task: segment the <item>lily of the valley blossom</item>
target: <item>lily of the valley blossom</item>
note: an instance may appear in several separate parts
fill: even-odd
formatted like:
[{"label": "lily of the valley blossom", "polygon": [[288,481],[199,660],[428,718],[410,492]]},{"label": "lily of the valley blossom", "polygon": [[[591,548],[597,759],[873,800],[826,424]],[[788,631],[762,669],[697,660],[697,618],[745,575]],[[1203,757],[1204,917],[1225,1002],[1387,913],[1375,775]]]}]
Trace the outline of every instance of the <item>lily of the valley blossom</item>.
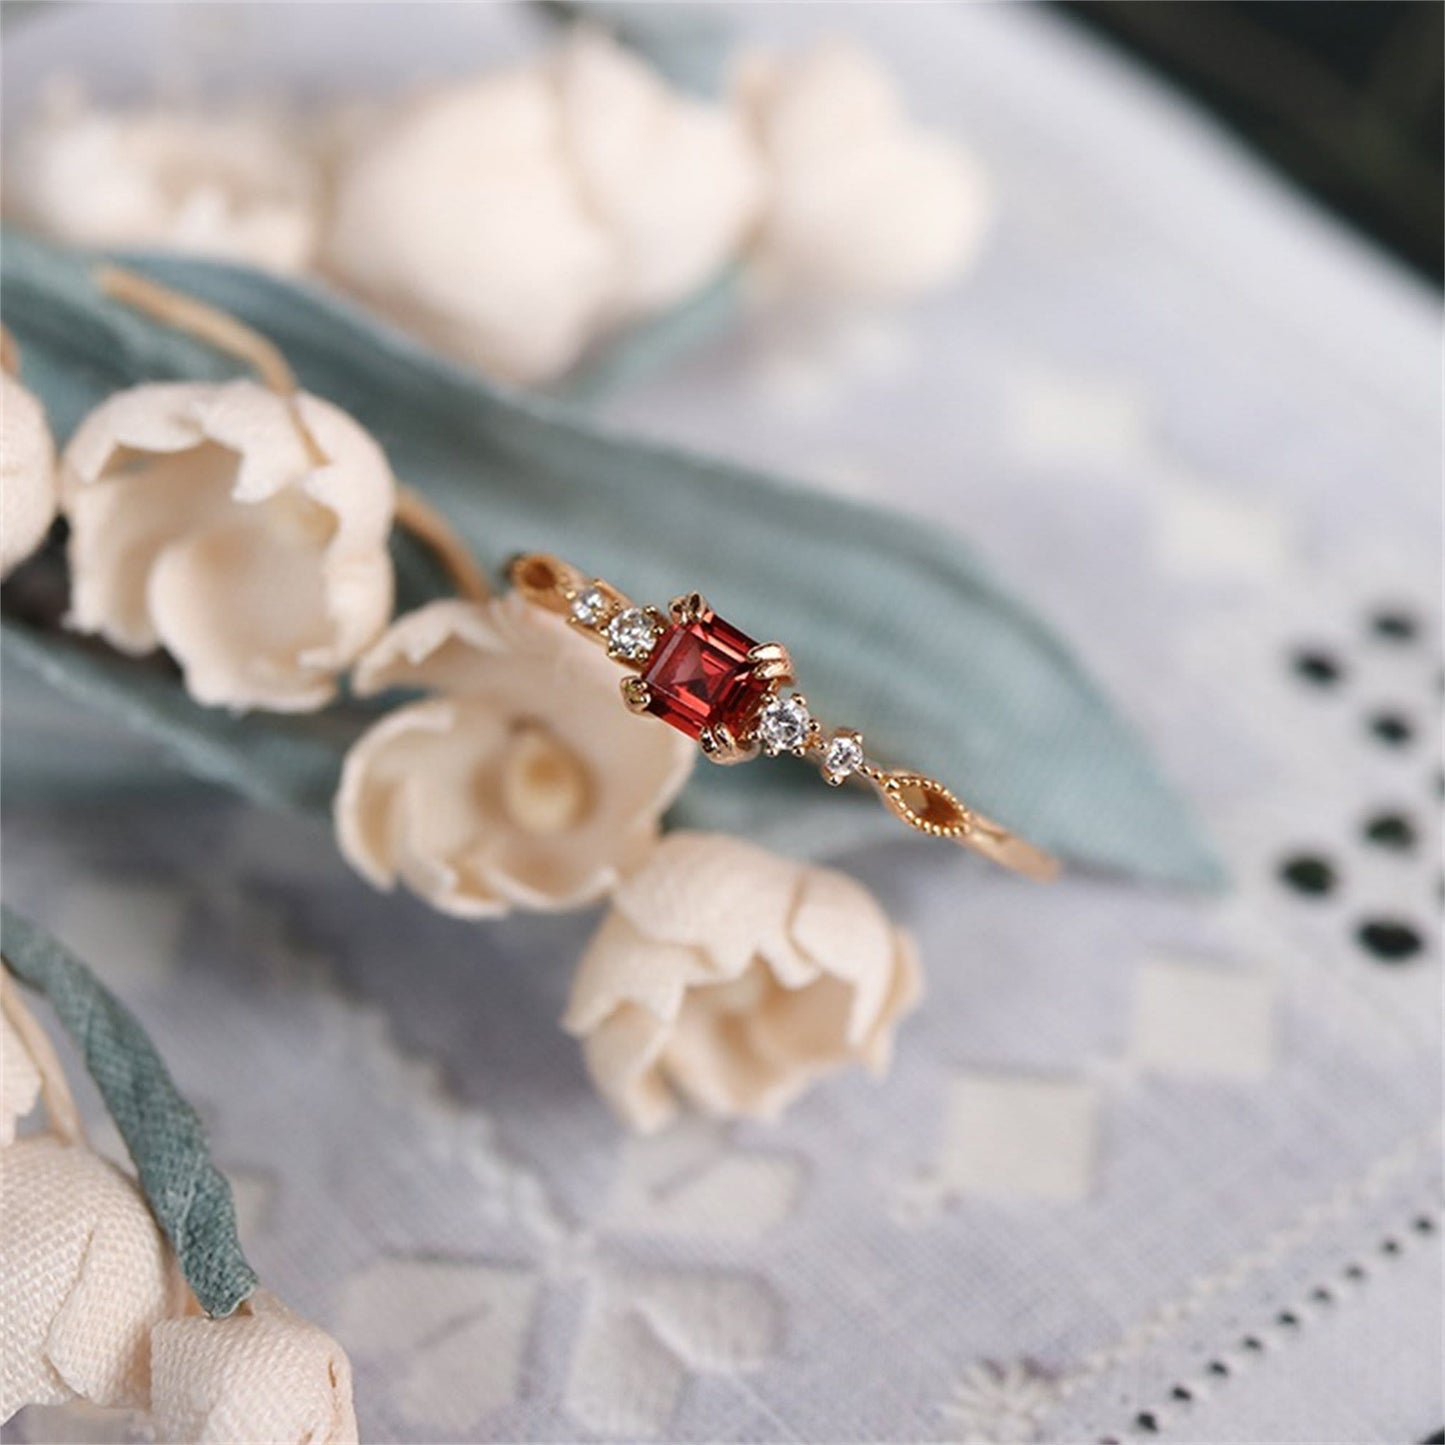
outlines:
[{"label": "lily of the valley blossom", "polygon": [[921,977],[911,939],[892,925],[876,899],[862,885],[832,870],[803,865],[727,836],[680,832],[666,837],[641,869],[618,886],[611,911],[582,957],[563,1025],[582,1040],[589,1072],[601,1093],[627,1122],[642,1130],[655,1130],[674,1116],[681,1098],[712,1115],[773,1117],[822,1075],[852,1062],[882,1074],[889,1064],[895,1028],[921,997]]},{"label": "lily of the valley blossom", "polygon": [[635,718],[620,704],[616,665],[561,621],[511,594],[488,603],[438,601],[398,620],[358,663],[352,683],[363,696],[395,687],[422,688],[435,695],[387,713],[354,745],[347,757],[335,806],[337,837],[346,859],[377,888],[392,888],[398,880],[444,913],[473,918],[498,917],[514,908],[556,910],[580,906],[600,898],[647,856],[658,838],[660,819],[690,775],[697,751],[686,739],[656,720]]},{"label": "lily of the valley blossom", "polygon": [[993,214],[992,193],[985,171],[971,154],[951,138],[917,125],[909,118],[895,82],[870,54],[854,44],[834,40],[787,59],[759,52],[743,58],[736,84],[736,102],[748,120],[765,169],[766,191],[755,257],[772,283],[793,290],[876,302],[912,296],[950,281],[973,259]]},{"label": "lily of the valley blossom", "polygon": [[[86,1146],[69,1092],[48,1041],[6,974],[0,974],[0,1317],[5,1321],[5,1351],[0,1363],[0,1423],[26,1405],[85,1401],[93,1405],[147,1410],[157,1439],[196,1442],[266,1442],[271,1445],[346,1445],[357,1440],[349,1361],[335,1340],[288,1310],[267,1291],[258,1291],[227,1319],[211,1321],[200,1314],[167,1244],[134,1180]],[[18,1127],[44,1100],[45,1127],[20,1137]]]},{"label": "lily of the valley blossom", "polygon": [[528,383],[554,378],[573,364],[595,335],[626,318],[667,306],[701,286],[736,252],[755,216],[759,187],[755,159],[735,115],[676,94],[641,62],[601,35],[585,30],[554,55],[533,64],[433,90],[363,130],[338,164],[323,264],[339,282],[443,349],[507,380]]},{"label": "lily of the valley blossom", "polygon": [[72,244],[90,247],[144,247],[173,249],[256,265],[280,272],[298,272],[310,265],[317,243],[321,178],[284,117],[252,111],[215,114],[159,106],[111,111],[93,106],[77,88],[57,85],[7,154],[6,209],[35,229]]},{"label": "lily of the valley blossom", "polygon": [[54,447],[43,409],[33,395],[7,371],[0,371],[0,576],[6,576],[41,545],[54,518],[57,504]]},{"label": "lily of the valley blossom", "polygon": [[106,111],[74,92],[56,91],[7,149],[6,211],[26,224],[71,245],[156,247],[238,260],[280,271],[318,273],[449,354],[503,380],[534,385],[560,377],[609,331],[682,302],[733,265],[745,265],[777,292],[873,303],[911,296],[950,281],[973,259],[992,214],[992,192],[982,167],[956,139],[913,123],[893,78],[860,46],[834,40],[790,56],[745,54],[727,95],[713,102],[682,94],[632,52],[585,25],[537,61],[446,83],[398,100],[353,98],[300,126],[277,113],[150,107]]},{"label": "lily of the valley blossom", "polygon": [[395,500],[395,481],[381,449],[357,423],[333,405],[311,395],[283,396],[254,382],[149,384],[116,394],[85,419],[61,457],[61,505],[70,524],[71,626],[134,654],[165,647],[182,667],[188,691],[201,703],[232,708],[304,711],[321,707],[335,695],[337,679],[384,627],[392,606],[393,574],[387,546]]}]

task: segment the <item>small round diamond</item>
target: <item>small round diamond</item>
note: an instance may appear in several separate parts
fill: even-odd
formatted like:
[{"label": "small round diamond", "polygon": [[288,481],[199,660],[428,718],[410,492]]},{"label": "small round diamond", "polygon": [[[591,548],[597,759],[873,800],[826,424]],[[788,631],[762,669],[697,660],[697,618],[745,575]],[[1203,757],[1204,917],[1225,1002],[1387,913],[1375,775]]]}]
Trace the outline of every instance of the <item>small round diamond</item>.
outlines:
[{"label": "small round diamond", "polygon": [[840,733],[831,738],[827,746],[824,757],[825,769],[830,779],[840,781],[855,772],[864,763],[864,752],[860,739],[853,733]]},{"label": "small round diamond", "polygon": [[787,698],[775,698],[764,707],[758,717],[757,734],[764,747],[771,752],[789,751],[801,747],[808,737],[811,721],[807,706],[795,696]]},{"label": "small round diamond", "polygon": [[640,661],[648,657],[653,650],[656,640],[656,631],[653,621],[640,608],[626,608],[612,620],[607,629],[607,635],[613,651],[616,655],[630,661]]},{"label": "small round diamond", "polygon": [[603,618],[609,606],[609,597],[597,586],[593,585],[578,594],[571,603],[571,617],[584,626],[593,626]]}]

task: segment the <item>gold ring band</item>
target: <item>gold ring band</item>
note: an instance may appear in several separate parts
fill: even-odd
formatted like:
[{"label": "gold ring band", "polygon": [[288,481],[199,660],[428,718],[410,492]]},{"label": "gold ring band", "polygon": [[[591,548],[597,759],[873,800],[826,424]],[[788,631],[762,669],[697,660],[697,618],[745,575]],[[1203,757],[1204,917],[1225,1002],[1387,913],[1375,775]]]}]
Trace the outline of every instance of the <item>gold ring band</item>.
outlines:
[{"label": "gold ring band", "polygon": [[966,806],[944,785],[916,771],[886,769],[867,757],[861,732],[836,728],[826,735],[801,694],[789,690],[795,680],[788,649],[776,642],[757,643],[720,617],[696,591],[673,598],[666,613],[636,603],[613,586],[547,554],[528,554],[512,560],[511,583],[529,602],[566,618],[570,625],[603,647],[628,672],[621,682],[622,699],[633,712],[654,715],[697,740],[704,755],[715,763],[729,765],[786,752],[816,762],[827,782],[835,787],[854,775],[867,780],[893,814],[922,834],[951,840],[1028,877],[1047,881],[1059,873],[1058,860]]}]

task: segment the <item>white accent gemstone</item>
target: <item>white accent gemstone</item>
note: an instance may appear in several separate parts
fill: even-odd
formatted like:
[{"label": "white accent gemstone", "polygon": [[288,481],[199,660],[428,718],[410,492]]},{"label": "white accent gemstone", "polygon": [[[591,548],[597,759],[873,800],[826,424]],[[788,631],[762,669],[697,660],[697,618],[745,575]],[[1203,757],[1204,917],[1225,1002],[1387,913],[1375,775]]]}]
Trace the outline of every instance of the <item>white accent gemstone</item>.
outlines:
[{"label": "white accent gemstone", "polygon": [[577,595],[571,603],[571,615],[579,623],[586,626],[593,626],[603,618],[609,606],[609,600],[606,594],[596,585],[589,587]]},{"label": "white accent gemstone", "polygon": [[831,777],[842,779],[850,775],[863,765],[865,755],[861,742],[855,734],[837,734],[829,741],[825,754],[825,769]]},{"label": "white accent gemstone", "polygon": [[607,629],[607,634],[613,650],[617,655],[631,661],[640,661],[650,656],[656,641],[656,630],[653,622],[643,610],[634,607],[623,610],[612,620]]},{"label": "white accent gemstone", "polygon": [[808,735],[811,719],[806,705],[795,696],[787,698],[775,698],[764,707],[759,716],[757,728],[759,739],[769,752],[788,751],[802,746]]}]

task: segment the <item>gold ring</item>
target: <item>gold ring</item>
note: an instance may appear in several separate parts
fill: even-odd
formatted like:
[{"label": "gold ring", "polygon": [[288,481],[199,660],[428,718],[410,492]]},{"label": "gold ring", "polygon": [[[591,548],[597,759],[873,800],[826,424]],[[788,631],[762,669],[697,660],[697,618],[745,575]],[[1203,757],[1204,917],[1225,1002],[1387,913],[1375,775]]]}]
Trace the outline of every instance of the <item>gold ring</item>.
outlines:
[{"label": "gold ring", "polygon": [[784,752],[816,762],[830,786],[855,776],[867,779],[893,814],[920,833],[953,841],[1011,869],[1040,880],[1053,879],[1060,869],[1056,859],[966,806],[944,785],[916,771],[886,769],[867,757],[861,732],[838,728],[825,735],[802,694],[790,690],[795,680],[791,658],[780,642],[758,643],[721,618],[696,591],[674,598],[666,612],[636,603],[616,588],[548,554],[526,554],[511,561],[511,584],[530,602],[562,616],[629,672],[621,681],[622,700],[634,713],[654,715],[696,740],[708,760],[725,766]]}]

